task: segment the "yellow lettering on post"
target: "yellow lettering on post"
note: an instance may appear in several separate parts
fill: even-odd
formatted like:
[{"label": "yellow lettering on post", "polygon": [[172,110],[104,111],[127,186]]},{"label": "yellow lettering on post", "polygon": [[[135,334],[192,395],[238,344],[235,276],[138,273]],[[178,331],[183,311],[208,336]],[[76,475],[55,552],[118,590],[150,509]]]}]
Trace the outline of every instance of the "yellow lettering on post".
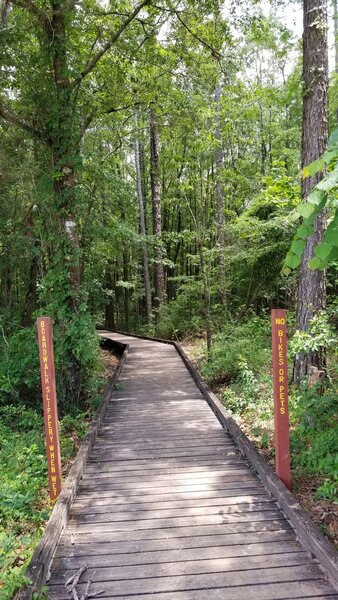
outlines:
[{"label": "yellow lettering on post", "polygon": [[283,318],[276,318],[275,321],[276,325],[284,325],[285,323],[285,319]]}]

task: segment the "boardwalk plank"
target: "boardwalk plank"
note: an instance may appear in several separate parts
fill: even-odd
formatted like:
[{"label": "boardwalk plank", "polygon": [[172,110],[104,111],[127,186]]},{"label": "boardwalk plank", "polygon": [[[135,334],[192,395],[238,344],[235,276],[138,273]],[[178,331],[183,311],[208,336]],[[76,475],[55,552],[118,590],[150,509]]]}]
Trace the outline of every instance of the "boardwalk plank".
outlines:
[{"label": "boardwalk plank", "polygon": [[[218,573],[205,573],[189,575],[169,576],[129,580],[109,580],[94,581],[90,591],[96,592],[104,588],[104,592],[100,597],[112,597],[131,594],[151,594],[163,592],[186,591],[205,589],[209,590],[226,587],[231,588],[235,600],[236,587],[242,585],[249,586],[260,583],[270,583],[293,582],[295,586],[299,581],[315,581],[322,578],[322,572],[314,565],[290,566],[286,568],[282,567],[247,570],[243,571],[230,571]],[[49,585],[50,599],[65,600],[69,598],[65,589],[64,585]],[[79,588],[79,592],[83,593],[85,587],[83,583]]]},{"label": "boardwalk plank", "polygon": [[61,557],[85,556],[90,555],[95,556],[117,554],[124,555],[122,554],[144,553],[160,551],[176,550],[180,552],[183,549],[197,549],[217,547],[221,546],[226,548],[230,548],[232,555],[236,556],[239,547],[248,545],[252,546],[269,544],[271,543],[283,545],[285,541],[292,544],[292,547],[298,547],[298,543],[295,539],[293,531],[290,529],[285,531],[281,530],[264,531],[256,532],[247,532],[245,536],[241,533],[209,535],[197,535],[189,537],[169,537],[161,539],[122,541],[99,541],[101,542],[86,541],[86,537],[82,536],[76,543],[71,543],[67,540],[67,536],[62,536],[58,547],[56,551],[56,558]]},{"label": "boardwalk plank", "polygon": [[231,511],[236,507],[238,511],[245,510],[253,510],[258,504],[262,509],[265,504],[276,506],[268,496],[261,495],[251,496],[239,496],[201,499],[183,500],[173,501],[173,500],[158,502],[153,502],[121,503],[117,504],[109,499],[89,499],[86,501],[80,498],[74,502],[73,507],[78,515],[89,512],[98,513],[104,513],[108,510],[116,512],[123,511],[163,511],[169,509],[182,509],[190,511],[192,509],[206,507],[220,507],[225,511]]},{"label": "boardwalk plank", "polygon": [[[220,573],[232,573],[243,572],[243,567],[245,564],[245,572],[252,570],[264,570],[274,568],[280,568],[281,565],[286,568],[308,564],[308,558],[305,552],[292,552],[281,554],[273,554],[261,556],[246,555],[244,561],[242,556],[238,557],[213,558],[207,559],[180,560],[175,562],[154,562],[151,564],[146,564],[126,566],[110,566],[108,567],[96,565],[96,572],[95,581],[109,581],[155,579],[163,577],[177,577],[181,576]],[[51,585],[62,584],[78,571],[76,568],[58,571],[54,568],[53,576],[50,581]],[[89,563],[92,569],[90,557],[89,558]]]},{"label": "boardwalk plank", "polygon": [[282,531],[290,531],[291,527],[282,517],[271,521],[254,521],[228,524],[216,525],[201,525],[187,526],[153,529],[138,529],[111,531],[106,530],[98,532],[95,525],[87,530],[67,527],[64,537],[68,542],[85,543],[89,541],[101,542],[120,541],[129,541],[150,540],[215,535],[240,533],[244,541],[248,533],[253,532]]},{"label": "boardwalk plank", "polygon": [[[143,594],[116,596],[102,594],[103,598],[118,600],[208,600],[212,599],[217,600],[306,600],[316,600],[320,599],[331,600],[338,600],[338,595],[334,589],[322,581],[311,581],[299,581],[296,586],[294,582],[278,583],[265,583],[246,586],[248,585],[227,588],[223,587],[208,589],[178,591],[170,591],[169,593]],[[51,596],[51,600],[56,600],[56,596]]]},{"label": "boardwalk plank", "polygon": [[96,568],[122,566],[141,565],[165,564],[169,563],[216,559],[254,556],[266,556],[266,555],[303,552],[301,546],[297,543],[277,541],[263,544],[253,544],[237,546],[218,546],[214,543],[211,547],[174,550],[151,551],[145,552],[143,548],[141,552],[109,554],[105,548],[105,554],[96,554],[96,547],[88,546],[88,555],[78,555],[61,558],[56,557],[53,566],[55,571],[75,570],[81,567],[83,563],[90,564],[91,568]]}]

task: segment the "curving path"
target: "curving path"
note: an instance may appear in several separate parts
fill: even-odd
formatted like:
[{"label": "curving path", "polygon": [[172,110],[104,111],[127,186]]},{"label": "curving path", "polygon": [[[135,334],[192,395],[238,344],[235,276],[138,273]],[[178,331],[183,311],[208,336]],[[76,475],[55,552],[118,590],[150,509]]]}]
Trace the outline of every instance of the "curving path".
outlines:
[{"label": "curving path", "polygon": [[117,334],[104,335],[131,345],[129,355],[102,424],[73,505],[69,522],[60,539],[52,565],[48,588],[50,600],[64,600],[72,598],[65,588],[65,582],[83,566],[88,566],[76,589],[79,597],[84,594],[88,578],[95,572],[89,593],[102,592],[98,598],[120,600],[245,600],[338,598],[338,593],[326,579],[318,564],[310,558],[297,541],[294,532],[259,480],[239,453],[233,440],[218,422],[173,346]]}]

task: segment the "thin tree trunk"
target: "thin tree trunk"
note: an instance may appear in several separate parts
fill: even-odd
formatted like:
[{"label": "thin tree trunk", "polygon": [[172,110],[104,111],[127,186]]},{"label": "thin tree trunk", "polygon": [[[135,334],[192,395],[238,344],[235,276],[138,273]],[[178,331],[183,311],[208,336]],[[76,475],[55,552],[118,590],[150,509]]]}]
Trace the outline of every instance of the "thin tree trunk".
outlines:
[{"label": "thin tree trunk", "polygon": [[225,254],[224,217],[224,192],[222,180],[223,170],[223,155],[222,142],[221,121],[220,117],[221,113],[221,107],[220,103],[221,93],[221,89],[218,83],[215,88],[215,134],[217,142],[216,159],[216,190],[217,212],[217,234],[219,250],[219,263],[220,279],[219,292],[222,305],[226,303],[225,267]]},{"label": "thin tree trunk", "polygon": [[200,273],[202,278],[203,288],[203,309],[205,321],[205,326],[207,345],[207,351],[208,359],[212,358],[211,357],[212,351],[212,328],[211,311],[211,307],[210,286],[206,268],[202,242],[198,239],[198,251],[200,259]]},{"label": "thin tree trunk", "polygon": [[134,116],[136,132],[134,145],[136,178],[136,184],[139,212],[139,225],[140,233],[144,239],[142,250],[143,273],[145,293],[147,321],[149,325],[152,323],[152,307],[151,288],[149,270],[148,255],[146,241],[146,232],[145,215],[142,188],[142,182],[140,164],[140,149],[138,135],[138,122],[137,115],[135,112]]},{"label": "thin tree trunk", "polygon": [[105,276],[105,282],[106,288],[112,293],[109,296],[109,300],[105,306],[105,325],[108,330],[115,330],[115,303],[113,294],[114,292],[114,285],[111,271],[112,267],[111,263],[109,262],[106,269]]},{"label": "thin tree trunk", "polygon": [[[302,166],[304,167],[321,156],[325,150],[327,144],[328,130],[328,104],[327,100],[328,88],[327,17],[327,0],[304,0],[303,70],[304,93],[303,104],[302,152]],[[325,307],[326,291],[326,283],[325,270],[309,270],[308,263],[313,256],[316,245],[322,241],[326,223],[326,215],[322,214],[317,217],[314,226],[315,232],[307,241],[302,260],[300,272],[298,292],[297,321],[299,329],[306,331],[309,323],[315,313]],[[310,364],[320,369],[323,365],[323,352],[313,352],[306,355],[298,355],[295,360],[294,371],[294,380],[297,384],[307,376]],[[302,181],[302,196],[304,200],[322,177],[322,173],[312,177],[308,177]]]},{"label": "thin tree trunk", "polygon": [[[124,290],[124,327],[127,332],[130,330],[130,291],[129,287],[125,287]],[[124,282],[129,283],[129,258],[128,251],[124,249],[123,254],[123,276]]]},{"label": "thin tree trunk", "polygon": [[159,158],[159,142],[157,118],[154,110],[150,110],[150,173],[152,200],[153,222],[153,233],[155,237],[155,292],[157,309],[156,320],[160,319],[159,318],[164,299],[164,280],[163,257],[163,252],[161,242],[162,229],[161,216],[161,184]]},{"label": "thin tree trunk", "polygon": [[[333,0],[334,16],[334,25],[335,47],[335,71],[337,78],[338,76],[338,2],[337,0]],[[337,106],[335,115],[336,119],[336,127],[338,127],[338,108]]]}]

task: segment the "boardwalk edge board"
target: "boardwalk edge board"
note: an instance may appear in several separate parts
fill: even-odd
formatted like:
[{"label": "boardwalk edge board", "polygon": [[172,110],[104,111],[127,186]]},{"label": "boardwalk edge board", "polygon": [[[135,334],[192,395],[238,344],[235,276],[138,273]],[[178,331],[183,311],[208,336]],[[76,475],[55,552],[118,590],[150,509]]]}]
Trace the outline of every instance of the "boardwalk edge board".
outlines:
[{"label": "boardwalk edge board", "polygon": [[123,351],[118,364],[112,376],[109,380],[105,388],[102,401],[95,414],[88,431],[82,441],[75,459],[63,486],[60,494],[45,528],[44,533],[35,550],[25,573],[26,577],[31,581],[29,585],[19,590],[14,597],[14,600],[31,600],[34,593],[38,593],[48,580],[50,567],[56,547],[62,532],[68,521],[71,506],[76,495],[79,484],[85,469],[86,463],[97,436],[98,430],[105,414],[117,380],[128,356],[129,345],[113,340],[108,340],[109,344]]},{"label": "boardwalk edge board", "polygon": [[202,379],[188,357],[176,341],[150,337],[119,331],[109,332],[104,328],[101,335],[105,333],[117,333],[125,336],[149,340],[174,346],[187,368],[199,389],[221,424],[233,438],[242,454],[247,458],[261,480],[265,488],[273,497],[296,533],[301,544],[314,558],[318,560],[321,567],[329,575],[336,585],[338,584],[338,553],[333,545],[325,538],[295,497],[286,487],[255,447],[210,388]]}]

